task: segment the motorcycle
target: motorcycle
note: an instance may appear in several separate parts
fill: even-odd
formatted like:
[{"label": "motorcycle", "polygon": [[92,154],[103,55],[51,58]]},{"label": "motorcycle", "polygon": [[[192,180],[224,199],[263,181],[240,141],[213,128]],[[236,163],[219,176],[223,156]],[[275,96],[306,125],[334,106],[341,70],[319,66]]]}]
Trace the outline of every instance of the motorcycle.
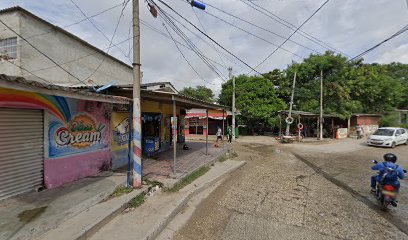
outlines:
[{"label": "motorcycle", "polygon": [[[397,193],[395,187],[391,185],[385,183],[385,179],[387,176],[395,173],[396,169],[391,168],[387,167],[385,172],[382,176],[379,182],[377,182],[375,195],[378,201],[380,202],[381,206],[381,210],[386,211],[388,210],[390,205],[393,207],[397,207],[397,200],[396,202]],[[371,161],[375,164],[378,164],[378,161],[375,160]],[[404,170],[403,170],[405,174],[408,171]]]}]

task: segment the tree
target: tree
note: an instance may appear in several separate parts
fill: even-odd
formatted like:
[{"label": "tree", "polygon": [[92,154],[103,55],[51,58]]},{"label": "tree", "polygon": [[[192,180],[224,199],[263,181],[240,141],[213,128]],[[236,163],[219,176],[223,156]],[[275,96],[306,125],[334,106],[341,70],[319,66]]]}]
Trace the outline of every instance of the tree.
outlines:
[{"label": "tree", "polygon": [[[267,126],[277,126],[277,121],[276,117],[278,111],[287,108],[281,99],[277,97],[274,84],[269,80],[263,77],[241,75],[236,78],[236,107],[241,113],[241,118],[246,125],[252,129]],[[219,98],[220,103],[228,106],[232,106],[232,80],[229,80],[222,85],[222,89]]]},{"label": "tree", "polygon": [[363,64],[362,60],[352,62],[348,62],[346,58],[339,55],[335,55],[331,52],[327,52],[323,55],[311,55],[301,63],[290,65],[286,70],[286,77],[283,81],[291,82],[294,72],[297,71],[297,80],[295,92],[295,104],[298,110],[308,111],[316,113],[319,113],[320,83],[320,71],[323,71],[324,93],[324,112],[345,119],[351,116],[352,113],[383,113],[393,109],[399,105],[403,100],[404,88],[400,80],[392,78],[388,73],[385,66],[377,64]]},{"label": "tree", "polygon": [[197,86],[195,87],[187,87],[183,88],[180,92],[180,94],[190,97],[208,102],[214,102],[214,95],[212,90],[204,86]]}]

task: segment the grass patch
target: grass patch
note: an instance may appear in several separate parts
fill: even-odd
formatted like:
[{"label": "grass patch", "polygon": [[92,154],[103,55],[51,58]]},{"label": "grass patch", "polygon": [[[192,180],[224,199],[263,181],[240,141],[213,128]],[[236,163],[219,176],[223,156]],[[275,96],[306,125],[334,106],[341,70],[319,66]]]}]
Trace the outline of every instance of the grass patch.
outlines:
[{"label": "grass patch", "polygon": [[202,167],[188,175],[183,178],[182,179],[181,181],[176,184],[171,188],[167,189],[168,192],[176,192],[188,185],[198,178],[203,175],[210,170],[210,167],[208,166],[204,166]]},{"label": "grass patch", "polygon": [[133,191],[133,187],[129,186],[129,187],[125,185],[121,185],[121,186],[116,187],[115,191],[109,196],[109,198],[113,198],[121,196],[125,194],[127,194]]},{"label": "grass patch", "polygon": [[129,208],[136,208],[143,204],[145,201],[145,194],[144,192],[140,194],[131,200],[129,202]]}]

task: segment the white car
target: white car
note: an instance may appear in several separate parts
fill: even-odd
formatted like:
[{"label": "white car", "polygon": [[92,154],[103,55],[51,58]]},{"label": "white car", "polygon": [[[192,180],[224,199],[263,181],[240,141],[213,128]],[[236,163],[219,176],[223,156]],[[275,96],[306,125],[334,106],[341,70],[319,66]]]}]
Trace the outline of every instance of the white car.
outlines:
[{"label": "white car", "polygon": [[398,145],[403,144],[407,144],[408,136],[407,130],[402,128],[386,127],[388,128],[380,128],[375,131],[368,139],[367,142],[368,145],[375,146],[389,147],[393,148]]}]

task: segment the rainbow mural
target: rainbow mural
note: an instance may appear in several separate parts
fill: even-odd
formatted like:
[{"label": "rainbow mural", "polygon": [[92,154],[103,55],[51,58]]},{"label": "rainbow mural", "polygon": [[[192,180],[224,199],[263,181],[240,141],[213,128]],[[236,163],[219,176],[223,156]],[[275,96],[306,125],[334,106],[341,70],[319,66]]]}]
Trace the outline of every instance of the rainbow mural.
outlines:
[{"label": "rainbow mural", "polygon": [[10,89],[0,88],[0,107],[5,107],[28,108],[38,108],[47,110],[57,117],[60,120],[64,123],[68,123],[72,117],[71,111],[69,105],[64,97],[46,95],[38,93],[22,91],[18,90]]}]

